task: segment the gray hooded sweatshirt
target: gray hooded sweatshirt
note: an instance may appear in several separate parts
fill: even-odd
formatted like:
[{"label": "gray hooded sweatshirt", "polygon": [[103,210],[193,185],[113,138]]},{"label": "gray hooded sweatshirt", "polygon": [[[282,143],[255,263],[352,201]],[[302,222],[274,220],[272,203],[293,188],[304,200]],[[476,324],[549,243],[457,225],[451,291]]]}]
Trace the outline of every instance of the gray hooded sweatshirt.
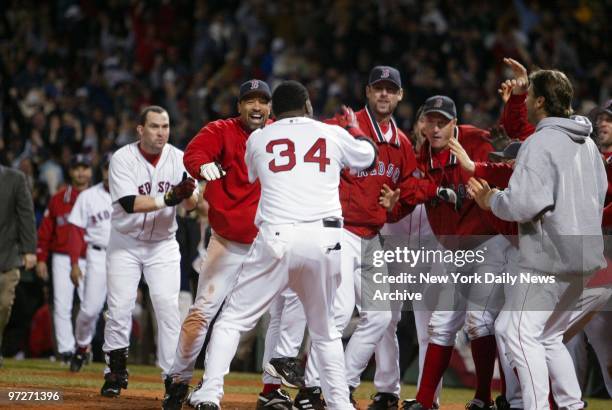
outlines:
[{"label": "gray hooded sweatshirt", "polygon": [[607,186],[607,178],[602,158],[595,144],[589,136],[593,128],[585,117],[562,118],[548,117],[538,123],[535,132],[521,146],[514,166],[514,170],[507,189],[492,196],[490,204],[492,212],[501,219],[519,222],[520,267],[553,274],[587,274],[606,266],[603,250],[603,242],[601,225],[604,202]]}]

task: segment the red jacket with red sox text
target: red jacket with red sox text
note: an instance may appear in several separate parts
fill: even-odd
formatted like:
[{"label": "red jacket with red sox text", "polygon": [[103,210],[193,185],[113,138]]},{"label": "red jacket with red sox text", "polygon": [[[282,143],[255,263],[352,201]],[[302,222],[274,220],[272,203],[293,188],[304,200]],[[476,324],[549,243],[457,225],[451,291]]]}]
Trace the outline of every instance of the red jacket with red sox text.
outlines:
[{"label": "red jacket with red sox text", "polygon": [[[398,204],[392,213],[388,213],[379,203],[380,192],[384,183],[392,189],[396,189],[409,179],[415,179],[412,175],[416,167],[416,161],[411,142],[392,120],[389,125],[392,129],[393,135],[389,143],[384,139],[373,114],[367,107],[355,113],[361,130],[376,144],[378,151],[376,163],[372,169],[352,175],[346,170],[342,171],[339,189],[345,229],[363,238],[370,238],[376,235],[386,222],[395,222],[412,211],[413,206],[406,204]],[[324,122],[331,124],[336,124],[335,120],[331,119]]]},{"label": "red jacket with red sox text", "polygon": [[[46,262],[51,252],[56,253],[68,254],[71,247],[69,239],[70,224],[68,222],[68,217],[80,192],[71,185],[62,189],[52,196],[49,203],[38,231],[37,260],[39,261]],[[80,256],[85,258],[86,249],[83,238],[81,236],[81,247]]]},{"label": "red jacket with red sox text", "polygon": [[[419,167],[424,176],[419,186],[401,186],[400,200],[410,204],[425,203],[429,222],[435,235],[485,235],[496,234],[495,230],[487,220],[485,212],[479,208],[475,201],[467,197],[466,184],[470,176],[462,170],[456,159],[447,148],[436,154],[430,153],[430,145],[426,140],[421,149],[418,160]],[[489,154],[493,149],[489,141],[489,133],[470,125],[458,125],[456,129],[455,135],[469,156],[474,161],[486,161]],[[439,199],[436,194],[438,187],[448,187],[453,189],[462,200],[463,204],[458,213],[454,209],[454,205]]]},{"label": "red jacket with red sox text", "polygon": [[210,205],[208,216],[212,229],[222,237],[237,242],[247,244],[252,243],[257,233],[257,227],[253,224],[260,196],[260,186],[258,181],[252,184],[248,180],[248,173],[244,159],[246,147],[246,142],[252,132],[243,127],[239,117],[234,118],[214,121],[205,125],[190,142],[185,150],[183,159],[185,167],[191,175],[201,180],[200,171],[201,165],[212,162],[218,162],[227,173],[224,177],[207,183],[204,193],[204,197]]}]

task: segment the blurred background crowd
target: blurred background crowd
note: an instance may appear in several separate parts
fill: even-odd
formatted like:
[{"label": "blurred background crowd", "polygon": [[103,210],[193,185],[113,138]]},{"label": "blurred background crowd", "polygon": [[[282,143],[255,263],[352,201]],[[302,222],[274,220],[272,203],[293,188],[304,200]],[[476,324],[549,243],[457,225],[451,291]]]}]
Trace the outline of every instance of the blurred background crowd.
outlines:
[{"label": "blurred background crowd", "polygon": [[[456,101],[461,122],[487,129],[497,124],[502,102],[496,90],[506,76],[501,57],[513,57],[528,67],[557,68],[567,73],[575,87],[574,109],[583,114],[612,97],[610,0],[517,0],[501,2],[437,0],[322,1],[208,0],[55,0],[5,0],[0,3],[0,163],[24,171],[32,190],[38,223],[49,199],[68,179],[69,158],[76,152],[90,153],[95,167],[103,155],[135,140],[136,117],[141,108],[152,103],[166,107],[171,117],[171,143],[182,149],[206,122],[235,115],[238,86],[250,77],[266,80],[272,87],[280,79],[297,79],[308,86],[316,117],[330,117],[342,102],[358,110],[364,103],[364,90],[369,70],[376,64],[392,65],[401,71],[405,94],[396,112],[396,121],[404,131],[410,131],[415,111],[426,98],[435,94],[447,94]],[[36,308],[24,295],[38,294],[37,300],[45,300],[43,287],[33,278],[31,283],[22,284],[12,314],[31,318]],[[6,355],[29,351],[20,332],[2,345]],[[191,227],[192,237],[200,233]]]}]

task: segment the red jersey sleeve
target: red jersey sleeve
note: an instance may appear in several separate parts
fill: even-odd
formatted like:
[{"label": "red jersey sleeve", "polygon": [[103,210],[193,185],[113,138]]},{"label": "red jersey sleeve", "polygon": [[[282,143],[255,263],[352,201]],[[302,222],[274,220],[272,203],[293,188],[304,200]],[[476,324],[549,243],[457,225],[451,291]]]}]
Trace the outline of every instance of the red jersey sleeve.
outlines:
[{"label": "red jersey sleeve", "polygon": [[68,228],[68,255],[69,255],[71,264],[79,263],[78,262],[79,257],[83,254],[83,250],[86,245],[84,239],[85,230],[84,229],[72,224],[70,224]]},{"label": "red jersey sleeve", "polygon": [[[402,149],[403,147],[403,157],[405,158],[405,162],[403,163],[401,180],[399,181],[400,191],[400,198],[401,196],[401,191],[402,187],[407,187],[419,183],[414,175],[417,168],[417,162],[412,145],[406,136],[403,140]],[[392,223],[399,221],[414,210],[415,204],[405,201],[398,201],[394,208],[387,214],[387,222]]]},{"label": "red jersey sleeve", "polygon": [[437,184],[432,180],[428,178],[420,178],[412,176],[402,183],[400,187],[400,201],[404,202],[409,205],[415,205],[429,201],[437,196]]},{"label": "red jersey sleeve", "polygon": [[49,250],[55,226],[55,204],[57,196],[53,196],[50,201],[38,230],[38,237],[36,254],[38,262],[47,262],[49,254]]},{"label": "red jersey sleeve", "polygon": [[475,166],[474,177],[483,179],[499,188],[504,189],[508,186],[509,181],[513,171],[512,165],[508,163],[475,162]]},{"label": "red jersey sleeve", "polygon": [[602,225],[604,228],[611,227],[612,225],[612,203],[606,206],[603,211],[603,216]]},{"label": "red jersey sleeve", "polygon": [[219,160],[223,147],[223,131],[221,126],[216,121],[203,127],[193,139],[189,143],[185,150],[183,159],[184,165],[190,175],[200,180],[204,179],[200,175],[200,167],[205,164]]},{"label": "red jersey sleeve", "polygon": [[500,125],[504,128],[506,132],[511,139],[518,139],[522,141],[535,132],[535,127],[528,122],[525,102],[527,94],[523,94],[511,95],[508,101],[504,106],[500,121]]},{"label": "red jersey sleeve", "polygon": [[476,162],[484,162],[488,161],[488,154],[494,150],[490,142],[490,132],[473,127],[472,126],[471,132],[475,136],[471,137],[475,140],[480,140],[478,143],[472,144],[468,153],[471,159]]}]

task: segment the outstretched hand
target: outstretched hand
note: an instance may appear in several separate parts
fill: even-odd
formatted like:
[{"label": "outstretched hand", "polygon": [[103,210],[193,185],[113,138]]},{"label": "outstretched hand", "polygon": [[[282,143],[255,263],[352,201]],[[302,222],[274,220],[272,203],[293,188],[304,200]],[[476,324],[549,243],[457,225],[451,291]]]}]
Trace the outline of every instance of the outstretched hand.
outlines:
[{"label": "outstretched hand", "polygon": [[379,204],[383,207],[390,213],[399,199],[400,195],[400,188],[392,190],[388,185],[384,184],[380,191]]},{"label": "outstretched hand", "polygon": [[515,60],[511,58],[504,58],[503,60],[506,65],[512,70],[513,74],[513,78],[504,82],[511,86],[512,94],[522,94],[526,93],[529,83],[529,79],[527,70],[522,64]]},{"label": "outstretched hand", "polygon": [[471,175],[475,172],[475,163],[470,159],[468,154],[456,138],[451,138],[449,142],[449,147],[452,153],[454,154],[462,168]]},{"label": "outstretched hand", "polygon": [[345,129],[353,127],[358,127],[357,118],[353,110],[349,107],[342,105],[338,113],[335,114],[334,119],[337,121],[338,125]]},{"label": "outstretched hand", "polygon": [[185,199],[190,198],[196,188],[196,184],[194,180],[188,176],[186,172],[184,172],[182,181],[178,184],[174,186],[171,190],[167,192],[164,198],[165,203],[169,206],[173,206],[177,205]]},{"label": "outstretched hand", "polygon": [[496,189],[492,189],[484,179],[477,179],[473,177],[469,179],[467,189],[469,194],[475,201],[481,209],[486,210],[490,210],[490,199],[492,195],[499,191]]}]

